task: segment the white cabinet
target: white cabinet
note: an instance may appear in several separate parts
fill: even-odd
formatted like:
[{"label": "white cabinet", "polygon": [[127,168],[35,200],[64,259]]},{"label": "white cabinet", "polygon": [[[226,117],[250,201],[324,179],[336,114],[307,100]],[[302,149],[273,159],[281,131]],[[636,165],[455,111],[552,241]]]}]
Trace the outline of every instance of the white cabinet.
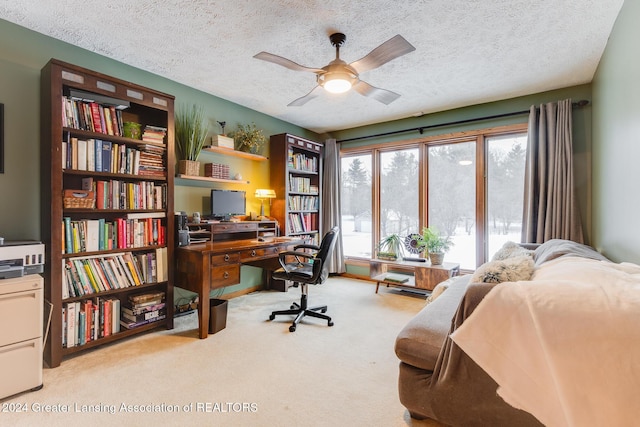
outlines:
[{"label": "white cabinet", "polygon": [[0,379],[0,399],[28,390],[42,388],[42,374],[43,294],[43,278],[35,274],[16,278],[0,280]]}]

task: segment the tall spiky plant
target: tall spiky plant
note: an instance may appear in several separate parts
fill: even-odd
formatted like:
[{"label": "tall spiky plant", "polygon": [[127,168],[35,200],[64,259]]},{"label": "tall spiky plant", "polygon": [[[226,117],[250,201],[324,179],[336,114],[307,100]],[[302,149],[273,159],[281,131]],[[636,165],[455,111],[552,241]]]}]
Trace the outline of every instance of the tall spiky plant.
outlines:
[{"label": "tall spiky plant", "polygon": [[197,160],[204,145],[207,131],[204,121],[204,115],[203,108],[199,106],[193,105],[190,107],[184,107],[175,112],[175,139],[178,158],[182,160],[198,161]]}]

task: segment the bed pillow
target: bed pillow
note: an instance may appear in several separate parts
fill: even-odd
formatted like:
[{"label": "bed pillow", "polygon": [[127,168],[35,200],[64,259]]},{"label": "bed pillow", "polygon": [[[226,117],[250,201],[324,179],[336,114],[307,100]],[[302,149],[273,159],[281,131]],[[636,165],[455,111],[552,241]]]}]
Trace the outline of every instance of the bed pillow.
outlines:
[{"label": "bed pillow", "polygon": [[526,280],[530,280],[534,270],[534,263],[533,258],[529,255],[524,255],[513,257],[502,260],[491,261],[484,264],[475,271],[470,280],[471,283],[495,283],[510,282]]},{"label": "bed pillow", "polygon": [[507,241],[494,255],[491,260],[492,261],[502,260],[515,257],[524,256],[528,256],[533,258],[534,254],[533,250],[526,249],[519,244],[515,242],[511,241]]}]

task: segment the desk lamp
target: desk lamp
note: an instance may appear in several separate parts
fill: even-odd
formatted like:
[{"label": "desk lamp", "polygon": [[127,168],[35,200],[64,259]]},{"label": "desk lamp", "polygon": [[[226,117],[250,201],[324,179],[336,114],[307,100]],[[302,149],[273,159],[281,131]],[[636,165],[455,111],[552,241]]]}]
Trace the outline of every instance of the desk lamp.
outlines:
[{"label": "desk lamp", "polygon": [[264,208],[264,200],[267,199],[272,199],[276,198],[275,190],[271,189],[256,189],[255,196],[255,197],[261,201],[260,219],[263,220],[265,219]]}]

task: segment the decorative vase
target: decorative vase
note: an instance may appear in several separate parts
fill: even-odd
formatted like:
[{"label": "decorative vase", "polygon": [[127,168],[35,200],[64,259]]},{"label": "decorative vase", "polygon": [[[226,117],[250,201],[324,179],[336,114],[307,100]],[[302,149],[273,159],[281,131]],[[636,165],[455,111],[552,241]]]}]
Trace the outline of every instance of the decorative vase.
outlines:
[{"label": "decorative vase", "polygon": [[191,176],[199,176],[200,162],[196,161],[188,160],[179,160],[178,165],[178,173]]},{"label": "decorative vase", "polygon": [[444,253],[442,252],[433,253],[429,252],[429,258],[431,262],[432,265],[442,265],[443,263],[444,257]]}]

